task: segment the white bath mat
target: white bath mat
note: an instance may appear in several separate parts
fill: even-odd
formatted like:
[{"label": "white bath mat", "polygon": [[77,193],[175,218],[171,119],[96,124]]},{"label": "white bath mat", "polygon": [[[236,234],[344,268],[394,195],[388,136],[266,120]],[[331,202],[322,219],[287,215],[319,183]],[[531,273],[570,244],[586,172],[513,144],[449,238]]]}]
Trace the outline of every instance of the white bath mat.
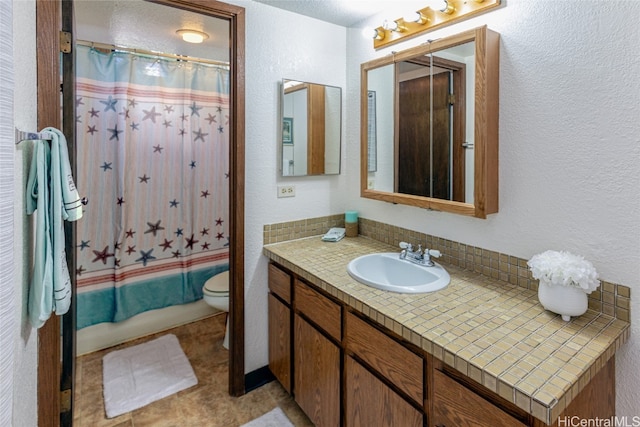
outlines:
[{"label": "white bath mat", "polygon": [[169,334],[151,341],[121,350],[113,351],[103,357],[103,388],[106,414],[109,419],[122,414],[142,407],[150,403],[197,384],[197,379],[192,368],[175,335]]},{"label": "white bath mat", "polygon": [[287,417],[284,413],[280,407],[276,407],[276,408],[258,418],[251,421],[241,426],[242,427],[294,427],[294,426]]}]

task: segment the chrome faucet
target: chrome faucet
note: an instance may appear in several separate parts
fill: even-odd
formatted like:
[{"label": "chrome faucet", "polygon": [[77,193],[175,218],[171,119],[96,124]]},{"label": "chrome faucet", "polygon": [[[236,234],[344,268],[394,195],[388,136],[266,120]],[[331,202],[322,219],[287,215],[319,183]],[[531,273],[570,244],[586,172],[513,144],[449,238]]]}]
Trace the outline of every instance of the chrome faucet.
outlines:
[{"label": "chrome faucet", "polygon": [[431,259],[432,257],[439,258],[441,255],[440,251],[431,249],[426,249],[423,251],[421,244],[418,245],[418,249],[414,251],[412,245],[408,243],[404,242],[400,242],[399,246],[402,250],[400,253],[399,258],[405,260],[421,265],[430,267],[436,265]]}]

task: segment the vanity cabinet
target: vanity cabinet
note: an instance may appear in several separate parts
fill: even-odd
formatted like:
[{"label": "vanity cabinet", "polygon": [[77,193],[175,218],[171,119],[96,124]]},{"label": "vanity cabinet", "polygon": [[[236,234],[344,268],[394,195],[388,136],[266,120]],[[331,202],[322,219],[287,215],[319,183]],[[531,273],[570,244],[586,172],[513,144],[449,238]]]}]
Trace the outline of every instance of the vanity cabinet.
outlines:
[{"label": "vanity cabinet", "polygon": [[[463,426],[496,427],[545,427],[545,423],[528,412],[418,347],[406,341],[402,337],[319,288],[272,263],[269,267],[269,367],[275,376],[316,426],[364,426],[369,427],[398,426],[459,427]],[[549,424],[558,427],[570,417],[605,419],[615,414],[615,357],[611,358],[595,371],[561,414]]]}]

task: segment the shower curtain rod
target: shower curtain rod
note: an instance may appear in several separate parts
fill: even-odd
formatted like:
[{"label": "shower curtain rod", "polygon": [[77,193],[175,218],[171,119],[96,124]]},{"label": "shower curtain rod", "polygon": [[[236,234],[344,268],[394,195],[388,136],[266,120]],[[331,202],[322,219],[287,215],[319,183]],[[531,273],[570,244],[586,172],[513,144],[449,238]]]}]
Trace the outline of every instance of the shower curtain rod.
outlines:
[{"label": "shower curtain rod", "polygon": [[141,49],[124,47],[111,44],[107,44],[96,42],[81,40],[76,40],[76,44],[103,50],[125,52],[134,53],[144,55],[174,59],[178,61],[193,62],[221,67],[229,69],[229,64],[228,62],[205,59],[180,55],[151,51]]}]

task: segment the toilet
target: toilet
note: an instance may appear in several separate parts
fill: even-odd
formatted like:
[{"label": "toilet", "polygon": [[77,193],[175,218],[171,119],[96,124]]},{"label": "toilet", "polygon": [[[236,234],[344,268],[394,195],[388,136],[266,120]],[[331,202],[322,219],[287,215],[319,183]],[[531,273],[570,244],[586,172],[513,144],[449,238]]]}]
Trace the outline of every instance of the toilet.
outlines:
[{"label": "toilet", "polygon": [[[217,274],[206,281],[203,287],[203,300],[209,305],[217,309],[228,313],[229,309],[229,271],[224,271],[224,272]],[[228,316],[227,314],[226,329],[223,345],[224,348],[229,349],[229,325]]]}]

